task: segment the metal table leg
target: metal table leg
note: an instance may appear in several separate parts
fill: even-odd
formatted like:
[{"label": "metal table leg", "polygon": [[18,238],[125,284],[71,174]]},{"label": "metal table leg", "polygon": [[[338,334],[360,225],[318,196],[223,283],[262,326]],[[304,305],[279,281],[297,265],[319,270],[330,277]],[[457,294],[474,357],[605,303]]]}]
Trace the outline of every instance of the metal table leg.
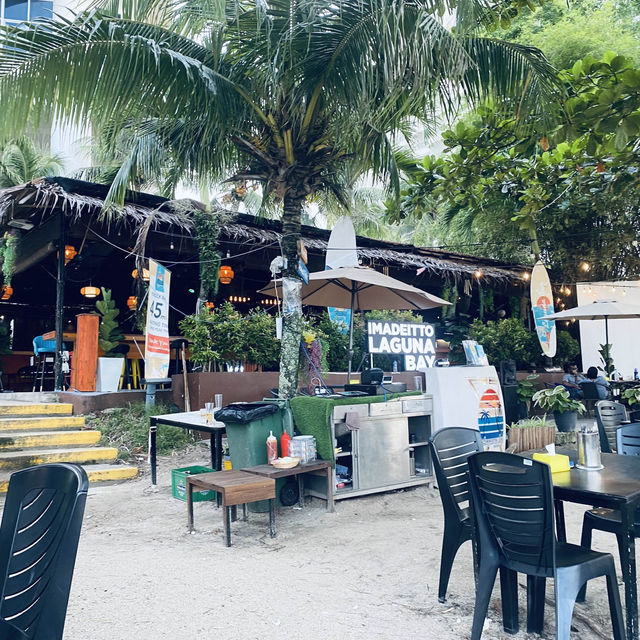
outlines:
[{"label": "metal table leg", "polygon": [[193,520],[193,485],[187,481],[186,494],[188,517],[188,529],[191,533],[194,529]]},{"label": "metal table leg", "polygon": [[276,533],[275,524],[275,499],[269,499],[269,522],[270,536],[271,538],[275,537]]},{"label": "metal table leg", "polygon": [[298,505],[303,509],[305,505],[304,494],[304,487],[303,483],[302,474],[298,473],[296,476],[298,488]]},{"label": "metal table leg", "polygon": [[226,542],[226,546],[229,547],[231,546],[231,537],[230,533],[231,523],[231,507],[224,506],[224,530]]},{"label": "metal table leg", "polygon": [[156,424],[150,424],[149,433],[149,454],[151,470],[151,481],[152,485],[157,485],[156,470],[157,459],[156,452],[156,436],[157,428]]}]

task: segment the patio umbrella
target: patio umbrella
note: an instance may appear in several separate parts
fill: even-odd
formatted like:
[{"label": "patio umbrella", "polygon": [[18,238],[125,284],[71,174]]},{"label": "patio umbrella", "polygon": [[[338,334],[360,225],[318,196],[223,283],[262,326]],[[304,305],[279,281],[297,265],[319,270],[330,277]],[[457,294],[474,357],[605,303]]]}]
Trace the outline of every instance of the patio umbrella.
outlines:
[{"label": "patio umbrella", "polygon": [[617,319],[640,318],[640,306],[627,304],[614,301],[594,301],[594,302],[569,309],[546,316],[545,319],[554,320],[561,320],[572,319],[583,320],[590,320],[605,319],[605,344],[609,344],[608,319]]},{"label": "patio umbrella", "polygon": [[[353,346],[353,312],[377,309],[422,310],[452,304],[438,297],[367,267],[342,267],[333,269],[310,273],[308,284],[303,283],[301,292],[303,304],[315,306],[347,308],[351,309],[349,332],[349,356],[348,377],[351,373]],[[281,295],[281,280],[275,282],[259,292],[268,295]]]}]

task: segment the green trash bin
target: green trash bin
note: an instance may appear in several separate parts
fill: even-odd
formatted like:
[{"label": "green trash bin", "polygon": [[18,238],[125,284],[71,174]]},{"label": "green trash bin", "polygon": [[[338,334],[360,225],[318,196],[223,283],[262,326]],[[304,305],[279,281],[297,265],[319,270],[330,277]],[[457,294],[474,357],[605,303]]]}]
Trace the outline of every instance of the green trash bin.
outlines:
[{"label": "green trash bin", "polygon": [[[284,409],[280,403],[266,401],[259,402],[235,403],[221,408],[215,415],[215,419],[225,424],[231,462],[233,470],[237,470],[268,463],[266,441],[271,431],[279,441],[283,428],[283,417]],[[253,512],[268,512],[268,501],[259,501],[248,504],[249,510]],[[282,490],[286,483],[287,478],[276,479],[276,504],[281,507],[283,504],[280,498]],[[287,487],[286,495],[290,494],[291,487]]]}]

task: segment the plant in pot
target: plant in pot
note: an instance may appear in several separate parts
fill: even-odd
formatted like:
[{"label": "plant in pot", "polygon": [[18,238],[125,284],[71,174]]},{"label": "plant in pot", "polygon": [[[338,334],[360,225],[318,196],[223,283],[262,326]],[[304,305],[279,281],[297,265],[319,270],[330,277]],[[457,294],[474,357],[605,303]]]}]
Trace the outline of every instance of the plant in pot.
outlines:
[{"label": "plant in pot", "polygon": [[534,382],[540,377],[535,374],[530,374],[525,378],[518,381],[517,386],[517,390],[516,392],[520,406],[523,406],[525,411],[525,416],[520,416],[522,419],[528,416],[532,399],[536,392],[536,388]]},{"label": "plant in pot", "polygon": [[546,388],[536,392],[532,397],[534,404],[547,413],[552,411],[558,431],[565,432],[575,431],[577,424],[577,420],[578,414],[584,413],[586,409],[583,403],[577,400],[571,398],[569,392],[565,387],[558,385],[552,389]]},{"label": "plant in pot", "polygon": [[120,329],[117,319],[119,312],[111,296],[111,289],[101,288],[103,299],[96,302],[96,308],[100,318],[98,343],[105,355],[98,358],[97,390],[104,392],[113,392],[118,390],[123,364],[123,354],[115,351],[124,337]]},{"label": "plant in pot", "polygon": [[516,453],[529,450],[542,449],[548,444],[555,442],[555,429],[554,424],[547,422],[546,416],[537,416],[519,421],[511,425],[508,430],[508,436],[509,448],[513,447],[513,452]]},{"label": "plant in pot", "polygon": [[634,388],[627,389],[622,392],[621,399],[627,403],[629,407],[629,418],[633,421],[637,421],[640,415],[640,408],[632,408],[634,404],[640,404],[640,387],[636,387]]}]

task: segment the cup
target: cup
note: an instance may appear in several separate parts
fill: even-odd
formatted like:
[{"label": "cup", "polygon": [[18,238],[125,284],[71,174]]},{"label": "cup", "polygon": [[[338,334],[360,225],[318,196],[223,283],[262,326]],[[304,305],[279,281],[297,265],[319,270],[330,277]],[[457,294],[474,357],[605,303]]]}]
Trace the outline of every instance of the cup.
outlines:
[{"label": "cup", "polygon": [[214,407],[214,403],[212,402],[209,402],[205,403],[205,412],[206,420],[207,424],[211,425],[213,422]]},{"label": "cup", "polygon": [[214,395],[215,409],[217,410],[222,408],[223,396],[223,395],[219,393]]},{"label": "cup", "polygon": [[422,392],[422,376],[414,376],[414,386],[415,390]]}]

